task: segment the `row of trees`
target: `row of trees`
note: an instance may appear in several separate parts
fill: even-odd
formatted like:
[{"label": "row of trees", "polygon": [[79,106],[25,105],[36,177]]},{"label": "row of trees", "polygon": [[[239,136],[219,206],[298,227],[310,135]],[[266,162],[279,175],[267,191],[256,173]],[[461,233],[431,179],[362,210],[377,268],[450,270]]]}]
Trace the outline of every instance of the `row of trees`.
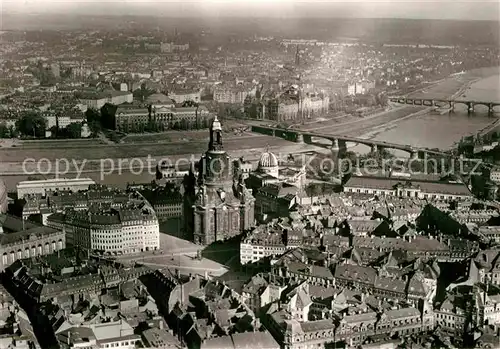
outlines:
[{"label": "row of trees", "polygon": [[2,122],[1,124],[0,122],[0,138],[16,138],[18,135],[19,134],[15,127],[12,125],[7,126],[7,124]]},{"label": "row of trees", "polygon": [[53,126],[50,130],[53,138],[72,139],[76,139],[81,137],[82,125],[81,123],[72,123],[67,126],[68,127],[62,128],[58,128],[57,126]]},{"label": "row of trees", "polygon": [[[47,128],[47,123],[44,117],[35,112],[30,112],[23,115],[16,121],[15,128],[13,124],[8,126],[4,123],[0,123],[0,138],[15,138],[21,135],[21,136],[37,138],[45,138],[45,132]],[[80,123],[71,123],[65,128],[58,128],[57,126],[53,126],[50,130],[52,134],[52,137],[59,138],[81,138],[82,124]],[[90,122],[88,126],[95,125],[96,121],[94,120]]]},{"label": "row of trees", "polygon": [[31,113],[27,113],[21,116],[16,122],[16,128],[21,135],[34,137],[35,138],[44,138],[45,136],[46,125],[46,121],[44,117],[36,113],[32,112]]}]

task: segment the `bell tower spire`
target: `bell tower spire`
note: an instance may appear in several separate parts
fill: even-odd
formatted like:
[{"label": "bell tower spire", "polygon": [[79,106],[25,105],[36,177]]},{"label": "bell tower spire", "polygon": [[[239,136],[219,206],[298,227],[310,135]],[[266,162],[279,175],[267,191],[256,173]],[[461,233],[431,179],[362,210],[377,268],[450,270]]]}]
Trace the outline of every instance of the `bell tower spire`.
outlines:
[{"label": "bell tower spire", "polygon": [[211,125],[210,130],[210,140],[208,150],[211,151],[223,151],[222,134],[222,127],[220,122],[218,119],[217,115],[216,115]]}]

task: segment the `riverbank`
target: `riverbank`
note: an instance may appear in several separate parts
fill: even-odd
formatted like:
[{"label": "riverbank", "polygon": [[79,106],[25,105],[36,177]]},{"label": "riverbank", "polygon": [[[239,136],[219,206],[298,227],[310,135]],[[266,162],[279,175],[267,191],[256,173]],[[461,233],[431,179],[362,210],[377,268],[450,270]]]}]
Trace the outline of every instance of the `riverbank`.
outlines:
[{"label": "riverbank", "polygon": [[[123,186],[128,182],[148,182],[154,179],[154,168],[158,159],[168,158],[172,163],[182,158],[186,161],[197,160],[207,148],[206,136],[195,141],[185,142],[141,142],[129,144],[108,145],[90,141],[82,144],[68,142],[64,144],[64,148],[58,144],[47,143],[45,147],[39,147],[31,143],[26,146],[0,150],[0,175],[3,176],[9,190],[13,190],[17,182],[27,179],[30,174],[44,173],[48,177],[54,174],[55,168],[49,170],[48,166],[54,166],[58,159],[64,173],[68,163],[67,176],[72,178],[77,173],[84,174],[103,184]],[[492,123],[490,118],[486,121],[477,115],[469,118],[458,113],[440,116],[431,114],[429,108],[420,106],[409,106],[403,105],[396,108],[363,118],[350,118],[344,121],[332,120],[304,125],[303,129],[322,133],[347,135],[412,145],[419,147],[446,148],[450,145],[438,143],[449,134],[456,138],[461,138],[464,134],[477,131]],[[254,134],[239,135],[227,134],[224,138],[225,149],[232,158],[243,156],[250,161],[257,160],[267,146],[275,153],[294,153],[317,149],[310,145],[297,145],[283,139]],[[458,90],[453,82],[454,94],[460,92],[466,85],[469,92],[473,86],[467,83],[476,80],[471,77],[449,77],[462,83]],[[441,89],[450,94],[452,85],[448,84]],[[464,121],[469,125],[470,130],[464,130]],[[25,159],[32,159],[31,163],[23,165]],[[129,170],[142,172],[135,175]],[[105,173],[105,178],[101,178],[101,173]],[[141,166],[143,171],[137,171]]]},{"label": "riverbank", "polygon": [[373,139],[377,136],[382,133],[390,130],[396,128],[399,123],[411,118],[419,117],[428,114],[434,108],[430,107],[426,107],[426,108],[418,110],[406,116],[394,121],[392,121],[378,127],[371,131],[365,133],[359,134],[360,138],[369,139]]},{"label": "riverbank", "polygon": [[[119,160],[111,162],[106,160],[92,160],[70,164],[67,174],[62,173],[59,177],[75,178],[79,173],[79,177],[88,177],[93,179],[98,183],[125,188],[128,183],[148,183],[155,179],[155,172],[156,164],[162,158],[136,158],[133,163],[126,159],[121,159],[121,166]],[[232,158],[237,158],[242,157],[246,160],[254,162],[259,160],[262,153],[268,149],[285,160],[287,155],[317,151],[324,152],[324,148],[312,145],[299,144],[283,140],[284,145],[267,147],[265,142],[256,143],[258,147],[254,143],[252,148],[228,151]],[[15,192],[17,183],[21,181],[28,180],[29,177],[34,176],[41,178],[55,178],[55,173],[54,168],[48,169],[49,163],[44,162],[39,164],[39,169],[36,163],[27,164],[24,171],[21,164],[11,164],[7,166],[0,164],[1,169],[0,174],[9,192]],[[198,161],[202,153],[196,154],[192,153],[188,155],[178,155],[167,158],[173,163],[177,162],[181,170],[187,170],[191,159]]]}]

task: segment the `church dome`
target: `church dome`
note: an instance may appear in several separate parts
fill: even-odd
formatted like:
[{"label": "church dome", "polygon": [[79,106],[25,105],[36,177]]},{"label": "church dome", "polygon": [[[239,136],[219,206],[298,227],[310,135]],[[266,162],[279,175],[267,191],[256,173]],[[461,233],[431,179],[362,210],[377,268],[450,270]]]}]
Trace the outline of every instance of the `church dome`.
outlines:
[{"label": "church dome", "polygon": [[276,157],[272,152],[266,151],[261,156],[258,165],[259,168],[265,168],[278,167],[278,161]]}]

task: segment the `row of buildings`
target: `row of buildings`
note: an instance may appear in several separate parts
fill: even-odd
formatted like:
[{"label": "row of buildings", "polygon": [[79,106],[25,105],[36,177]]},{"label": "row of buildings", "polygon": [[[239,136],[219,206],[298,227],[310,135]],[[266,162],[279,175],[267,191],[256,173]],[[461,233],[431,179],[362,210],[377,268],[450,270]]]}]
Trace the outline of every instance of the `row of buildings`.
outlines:
[{"label": "row of buildings", "polygon": [[88,250],[117,255],[147,251],[153,251],[160,248],[160,236],[158,220],[154,209],[146,204],[136,205],[131,204],[118,209],[113,208],[106,210],[100,207],[92,207],[88,210],[75,211],[67,210],[63,213],[53,213],[47,219],[47,225],[65,232],[69,244]]},{"label": "row of buildings", "polygon": [[66,248],[66,235],[63,230],[55,229],[28,221],[6,214],[0,214],[0,255],[1,253],[0,268],[2,271],[11,264],[18,260],[47,255],[60,251]]},{"label": "row of buildings", "polygon": [[330,101],[328,96],[322,93],[305,93],[299,90],[299,87],[294,85],[279,96],[261,96],[258,94],[255,96],[248,96],[244,102],[244,111],[246,116],[251,118],[273,120],[279,122],[308,119],[326,114],[329,110]]},{"label": "row of buildings", "polygon": [[155,94],[147,98],[148,106],[126,105],[119,106],[114,113],[114,128],[120,131],[127,132],[153,126],[161,130],[174,129],[190,129],[207,128],[209,124],[209,119],[211,115],[206,106],[197,104],[191,106],[185,105],[178,106],[170,99],[166,96],[161,94]]},{"label": "row of buildings", "polygon": [[[159,229],[159,222],[155,209],[141,193],[133,189],[125,191],[94,184],[90,181],[70,180],[66,182],[61,180],[47,180],[53,187],[47,186],[34,187],[35,183],[29,188],[23,185],[19,187],[24,194],[23,219],[37,219],[42,223],[59,231],[63,231],[70,245],[92,251],[115,254],[131,253],[143,251],[156,250],[160,248]],[[161,217],[168,217],[174,213],[167,210],[161,210],[162,204],[158,201],[153,201],[157,208],[161,213]],[[176,203],[179,208],[182,203]],[[22,190],[29,190],[29,194]],[[177,211],[175,217],[180,215]]]}]

